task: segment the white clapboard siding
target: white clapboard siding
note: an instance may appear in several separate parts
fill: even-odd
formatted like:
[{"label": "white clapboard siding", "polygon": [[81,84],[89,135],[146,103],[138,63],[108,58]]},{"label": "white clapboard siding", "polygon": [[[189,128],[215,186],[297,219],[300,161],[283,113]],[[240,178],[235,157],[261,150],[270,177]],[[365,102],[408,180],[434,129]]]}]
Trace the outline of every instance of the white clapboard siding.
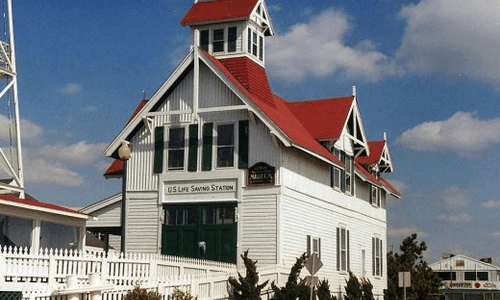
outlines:
[{"label": "white clapboard siding", "polygon": [[[374,286],[374,293],[381,294],[386,285],[386,275],[378,278],[372,276],[372,257],[371,240],[374,235],[384,240],[382,245],[386,245],[386,224],[369,217],[305,195],[285,188],[282,198],[279,219],[279,225],[281,229],[281,256],[285,265],[292,265],[297,257],[307,251],[307,234],[315,238],[321,238],[321,259],[323,266],[318,275],[321,278],[328,276],[332,287],[345,285],[346,272],[337,272],[336,261],[336,227],[344,226],[350,231],[350,268],[359,278],[362,270],[361,261],[361,252],[365,249],[365,274],[370,280]],[[383,255],[385,258],[385,249]]]},{"label": "white clapboard siding", "polygon": [[240,244],[241,252],[249,250],[249,257],[258,260],[260,265],[273,264],[277,264],[277,258],[277,195],[275,194],[269,194],[265,195],[244,195],[242,201],[238,208],[240,217],[239,221],[239,225],[241,229]]},{"label": "white clapboard siding", "polygon": [[202,108],[219,107],[226,106],[239,105],[243,105],[242,101],[213,73],[206,65],[200,63],[200,76],[199,99],[199,107]]},{"label": "white clapboard siding", "polygon": [[158,237],[159,223],[159,209],[157,195],[156,193],[140,193],[136,192],[132,193],[127,193],[127,214],[126,239],[127,241],[126,250],[131,252],[152,253],[158,253],[159,245]]},{"label": "white clapboard siding", "polygon": [[87,221],[87,227],[119,227],[121,218],[121,201],[112,204],[101,209],[91,213],[91,215],[98,218],[97,220],[92,220]]},{"label": "white clapboard siding", "polygon": [[[138,133],[135,134],[131,142],[132,156],[128,163],[127,190],[135,191],[150,190],[158,189],[158,182],[157,175],[153,173],[154,135],[146,126],[142,126]],[[193,73],[191,70],[187,75],[169,94],[165,95],[165,102],[157,108],[157,112],[180,111],[189,111],[192,109],[193,89],[192,91]],[[163,126],[172,121],[176,126],[180,122],[186,122],[191,120],[191,114],[183,114],[174,116],[167,115],[151,117],[152,121],[152,130],[158,126]]]},{"label": "white clapboard siding", "polygon": [[276,168],[276,176],[277,184],[279,184],[280,153],[281,151],[278,145],[275,141],[268,127],[264,125],[261,121],[256,118],[255,117],[255,121],[250,121],[249,136],[249,167],[259,162],[265,162],[272,166]]}]

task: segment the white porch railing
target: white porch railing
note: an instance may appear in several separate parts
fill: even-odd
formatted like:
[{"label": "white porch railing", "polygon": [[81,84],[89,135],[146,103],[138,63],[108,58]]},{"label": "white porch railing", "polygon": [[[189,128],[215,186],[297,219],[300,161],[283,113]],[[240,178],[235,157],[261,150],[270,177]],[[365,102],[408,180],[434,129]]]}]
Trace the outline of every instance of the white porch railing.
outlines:
[{"label": "white porch railing", "polygon": [[[66,250],[44,250],[37,254],[32,253],[29,249],[25,248],[0,247],[0,291],[21,291],[24,299],[34,300],[53,299],[69,294],[67,291],[73,289],[80,294],[80,299],[88,299],[91,288],[89,277],[93,274],[99,274],[100,283],[108,288],[102,291],[102,300],[120,300],[122,296],[137,285],[160,292],[167,300],[176,287],[189,292],[200,299],[224,299],[228,297],[228,276],[237,276],[237,268],[234,264],[197,259],[153,254],[124,253],[85,252]],[[285,283],[288,275],[287,270],[271,266],[259,268],[261,281],[269,280],[281,285]],[[68,278],[75,282],[78,288],[74,289],[75,283],[70,288]],[[245,270],[239,270],[244,274]],[[84,291],[88,286],[88,292]]]}]

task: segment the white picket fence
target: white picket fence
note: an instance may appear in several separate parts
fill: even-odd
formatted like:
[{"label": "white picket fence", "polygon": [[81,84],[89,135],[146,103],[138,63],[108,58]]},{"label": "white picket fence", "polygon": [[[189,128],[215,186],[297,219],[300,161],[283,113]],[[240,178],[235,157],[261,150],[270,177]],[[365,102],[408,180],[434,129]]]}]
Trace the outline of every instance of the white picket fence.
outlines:
[{"label": "white picket fence", "polygon": [[[89,294],[95,284],[91,282],[92,274],[98,274],[99,280],[98,286],[102,286],[102,300],[120,300],[124,294],[138,285],[145,288],[158,291],[168,300],[175,288],[189,292],[201,299],[228,299],[228,280],[230,276],[236,277],[238,270],[235,264],[154,254],[124,253],[85,252],[68,250],[43,250],[35,254],[27,248],[0,247],[0,291],[21,291],[25,300],[65,299],[62,295],[68,295],[69,280],[74,281],[72,288],[79,287],[75,290],[80,295],[79,299],[90,299]],[[285,283],[288,275],[287,270],[273,266],[259,268],[261,282],[269,280],[281,285]],[[244,269],[239,271],[245,273]]]}]

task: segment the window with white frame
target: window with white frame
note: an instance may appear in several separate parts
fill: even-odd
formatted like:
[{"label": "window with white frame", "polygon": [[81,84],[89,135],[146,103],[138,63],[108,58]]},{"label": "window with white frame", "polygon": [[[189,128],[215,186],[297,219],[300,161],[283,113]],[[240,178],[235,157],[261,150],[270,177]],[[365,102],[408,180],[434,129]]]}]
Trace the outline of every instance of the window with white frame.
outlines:
[{"label": "window with white frame", "polygon": [[315,253],[317,254],[319,259],[321,259],[321,238],[310,236],[312,235],[307,235],[307,255],[309,256]]},{"label": "window with white frame", "polygon": [[204,50],[208,52],[209,50],[209,30],[207,29],[200,31],[200,47]]},{"label": "window with white frame", "polygon": [[352,177],[353,170],[352,161],[353,163],[352,157],[346,154],[344,157],[345,169],[345,192],[348,194],[353,194],[353,175]]},{"label": "window with white frame", "polygon": [[379,187],[375,186],[376,185],[371,185],[371,190],[370,201],[372,205],[376,207],[380,207],[381,203],[380,196],[380,191]]},{"label": "window with white frame", "polygon": [[234,153],[235,145],[234,128],[234,124],[223,124],[217,126],[217,149],[216,153],[217,157],[217,162],[216,166],[219,168],[228,167],[234,167]]},{"label": "window with white frame", "polygon": [[228,27],[228,48],[227,50],[229,53],[236,52],[237,42],[237,27]]},{"label": "window with white frame", "polygon": [[349,246],[349,231],[344,227],[337,227],[337,269],[339,271],[350,271]]},{"label": "window with white frame", "polygon": [[340,169],[336,167],[332,167],[331,172],[332,170],[331,179],[332,177],[331,187],[336,188],[334,189],[340,190],[341,186],[341,169]]},{"label": "window with white frame", "polygon": [[213,48],[213,52],[223,52],[224,50],[224,45],[225,39],[224,28],[220,28],[222,29],[214,29],[213,32],[213,43],[212,41]]},{"label": "window with white frame", "polygon": [[382,249],[383,244],[382,240],[378,237],[372,237],[372,272],[374,276],[382,276],[383,274],[383,247]]},{"label": "window with white frame", "polygon": [[264,45],[264,39],[255,31],[248,27],[247,36],[248,52],[261,60],[263,60],[263,56],[264,48],[263,43]]},{"label": "window with white frame", "polygon": [[185,142],[185,128],[169,128],[168,145],[168,170],[184,170]]}]

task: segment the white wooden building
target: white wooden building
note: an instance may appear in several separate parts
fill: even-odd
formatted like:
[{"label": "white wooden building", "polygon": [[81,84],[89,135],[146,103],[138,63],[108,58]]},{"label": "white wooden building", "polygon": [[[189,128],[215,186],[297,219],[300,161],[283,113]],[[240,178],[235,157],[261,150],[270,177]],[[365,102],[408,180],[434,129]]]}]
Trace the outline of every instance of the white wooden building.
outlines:
[{"label": "white wooden building", "polygon": [[496,298],[500,297],[500,267],[493,264],[491,258],[480,259],[476,259],[460,254],[456,255],[449,255],[440,261],[428,265],[433,271],[439,275],[442,280],[443,288],[447,294],[455,294],[460,292],[465,293],[494,291],[498,294]]},{"label": "white wooden building", "polygon": [[36,254],[42,249],[61,249],[84,250],[85,244],[86,221],[90,218],[89,215],[70,209],[56,205],[38,201],[29,197],[21,198],[13,194],[0,194],[0,249],[6,249],[10,247],[23,250],[25,254],[29,253],[23,249],[30,249],[30,255]]},{"label": "white wooden building", "polygon": [[[349,269],[359,277],[369,278],[374,286],[374,293],[380,296],[386,285],[386,201],[389,195],[399,198],[401,194],[382,176],[393,168],[386,140],[370,142],[366,136],[354,89],[352,95],[328,99],[288,102],[271,92],[265,68],[265,43],[275,32],[264,0],[216,0],[195,2],[182,21],[183,26],[191,26],[192,49],[148,101],[141,102],[131,119],[106,149],[104,154],[116,159],[105,175],[122,177],[125,168],[125,205],[124,250],[132,252],[159,253],[240,263],[239,255],[248,248],[250,258],[259,260],[259,265],[276,265],[290,267],[303,252],[318,252],[323,265],[318,277],[328,279],[333,290],[343,290]],[[114,220],[116,228],[116,212],[121,209],[122,201],[108,199],[112,209],[97,205],[92,212],[101,220]],[[131,148],[131,158],[125,162],[119,160],[119,149]],[[107,227],[100,221],[87,227]]]}]

